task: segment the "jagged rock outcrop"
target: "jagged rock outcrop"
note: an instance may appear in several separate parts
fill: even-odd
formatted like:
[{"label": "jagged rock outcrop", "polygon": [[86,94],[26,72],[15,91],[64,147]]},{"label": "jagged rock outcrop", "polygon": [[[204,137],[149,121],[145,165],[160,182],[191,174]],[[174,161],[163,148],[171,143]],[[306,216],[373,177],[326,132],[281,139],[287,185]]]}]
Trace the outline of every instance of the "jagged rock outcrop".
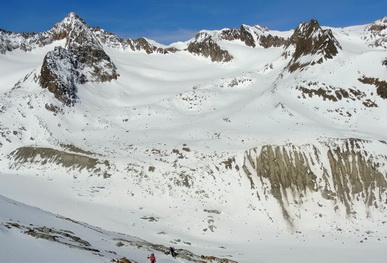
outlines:
[{"label": "jagged rock outcrop", "polygon": [[156,53],[166,54],[171,53],[175,53],[179,51],[178,49],[172,47],[166,48],[157,47],[157,46],[152,44],[147,40],[144,38],[137,38],[139,39],[131,40],[133,39],[128,39],[128,43],[130,47],[133,51],[139,51],[144,50],[147,54]]},{"label": "jagged rock outcrop", "polygon": [[227,50],[223,50],[214,40],[211,35],[205,32],[201,32],[196,35],[194,40],[190,42],[187,48],[187,50],[191,53],[205,56],[206,58],[210,57],[212,62],[227,62],[231,61],[233,57],[231,56]]},{"label": "jagged rock outcrop", "polygon": [[232,41],[235,40],[240,40],[246,44],[246,46],[255,47],[256,45],[253,35],[250,33],[247,27],[247,26],[242,25],[239,30],[237,29],[223,29],[221,32],[220,38],[224,40]]},{"label": "jagged rock outcrop", "polygon": [[100,160],[94,157],[92,157],[82,153],[64,151],[50,148],[40,147],[23,147],[17,149],[10,154],[10,156],[14,161],[11,167],[13,169],[17,169],[21,166],[27,164],[31,165],[35,165],[43,167],[48,164],[53,164],[61,166],[66,168],[70,170],[77,169],[80,171],[84,169],[93,174],[101,175],[105,178],[111,177],[109,173],[110,165],[109,161],[105,160]]},{"label": "jagged rock outcrop", "polygon": [[365,31],[371,33],[370,35],[368,34],[366,35],[370,38],[366,39],[369,43],[370,46],[378,47],[387,48],[387,17],[383,17],[383,18],[378,20],[366,27]]},{"label": "jagged rock outcrop", "polygon": [[254,47],[260,46],[265,48],[285,46],[288,40],[282,37],[270,34],[268,29],[263,27],[258,26],[252,27],[246,25],[242,25],[239,29],[224,29],[220,31],[218,38],[221,40],[233,41],[234,40],[239,40],[245,43],[245,45],[250,47]]},{"label": "jagged rock outcrop", "polygon": [[144,51],[148,54],[157,53],[164,54],[175,53],[180,51],[179,49],[172,47],[164,47],[142,37],[137,39],[126,39],[118,37],[117,36],[98,27],[91,29],[101,43],[109,47],[114,48],[129,49],[133,51]]},{"label": "jagged rock outcrop", "polygon": [[265,48],[286,46],[287,40],[285,38],[269,34],[267,35],[260,35],[259,38],[259,45]]},{"label": "jagged rock outcrop", "polygon": [[299,147],[293,145],[283,146],[275,146],[267,145],[260,148],[252,149],[246,152],[243,170],[250,180],[252,189],[256,189],[259,198],[264,199],[272,196],[279,202],[284,218],[292,224],[296,216],[291,208],[295,206],[302,207],[303,203],[308,202],[308,197],[316,193],[326,200],[326,205],[330,205],[336,210],[343,209],[348,216],[356,216],[358,204],[378,210],[383,211],[387,208],[386,194],[387,190],[387,175],[380,162],[385,163],[387,160],[387,156],[371,156],[362,148],[363,140],[349,139],[335,144],[326,145],[326,151],[321,151],[325,147],[310,145]]},{"label": "jagged rock outcrop", "polygon": [[376,86],[376,89],[377,93],[381,98],[386,99],[387,99],[387,82],[379,79],[377,78],[366,77],[362,76],[364,77],[357,79],[362,83]]},{"label": "jagged rock outcrop", "polygon": [[56,41],[66,39],[66,47],[68,47],[74,42],[82,45],[84,43],[91,43],[95,44],[100,43],[113,48],[121,48],[125,49],[129,48],[134,51],[144,51],[149,54],[152,53],[162,53],[164,54],[178,51],[178,49],[171,47],[164,48],[160,45],[154,44],[144,38],[134,39],[127,39],[121,38],[112,33],[106,31],[98,27],[91,27],[86,22],[73,12],[71,12],[60,22],[56,24],[49,30],[38,33],[15,33],[1,29],[0,30],[0,53],[3,54],[16,49],[20,49],[27,52],[39,47],[45,46],[51,44]]},{"label": "jagged rock outcrop", "polygon": [[206,57],[210,57],[213,62],[228,62],[233,59],[232,55],[227,50],[223,50],[219,45],[218,41],[233,41],[238,40],[243,42],[247,46],[254,48],[258,47],[258,46],[266,48],[284,46],[288,40],[284,38],[267,33],[268,29],[257,26],[253,27],[242,25],[239,29],[231,28],[233,29],[226,28],[216,32],[205,32],[205,31],[198,33],[195,37],[189,44],[187,50],[193,54],[202,55]]},{"label": "jagged rock outcrop", "polygon": [[82,84],[86,81],[86,77],[79,70],[78,64],[73,55],[70,51],[61,47],[57,47],[52,51],[45,56],[41,70],[40,75],[39,83],[42,88],[47,88],[50,92],[54,94],[55,98],[64,104],[68,106],[72,105],[76,100],[77,87],[76,84]]},{"label": "jagged rock outcrop", "polygon": [[[292,54],[291,60],[289,63],[288,68],[291,73],[298,69],[301,69],[309,65],[320,64],[324,62],[325,60],[330,59],[337,55],[341,47],[339,43],[333,35],[332,31],[329,29],[322,29],[319,24],[316,20],[312,20],[308,23],[304,22],[299,25],[291,37],[288,42],[288,47],[292,45],[296,48]],[[310,56],[308,63],[303,59],[301,63],[301,58],[306,58],[304,57]]]},{"label": "jagged rock outcrop", "polygon": [[4,54],[13,50],[19,48],[24,51],[29,51],[33,48],[32,47],[28,42],[29,41],[21,41],[24,39],[30,39],[35,37],[35,33],[15,33],[1,29],[0,30],[0,54]]}]

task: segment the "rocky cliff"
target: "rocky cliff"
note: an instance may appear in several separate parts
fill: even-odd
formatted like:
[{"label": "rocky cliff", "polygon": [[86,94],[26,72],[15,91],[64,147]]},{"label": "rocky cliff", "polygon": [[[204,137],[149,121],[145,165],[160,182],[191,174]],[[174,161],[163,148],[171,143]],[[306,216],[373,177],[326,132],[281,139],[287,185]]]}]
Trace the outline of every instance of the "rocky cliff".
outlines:
[{"label": "rocky cliff", "polygon": [[[351,218],[371,216],[372,211],[385,212],[387,208],[387,156],[371,154],[364,149],[370,142],[354,139],[333,141],[319,145],[308,145],[298,146],[294,145],[278,146],[268,145],[246,151],[243,167],[244,172],[250,181],[252,189],[256,190],[258,199],[264,200],[272,196],[276,199],[281,208],[284,218],[292,225],[299,217],[298,211],[308,203],[313,202],[312,195],[318,202],[317,211],[310,211],[318,213],[318,207],[329,207],[338,213],[342,212]],[[379,142],[383,147],[387,147],[384,142]],[[366,207],[365,211],[358,207]]]},{"label": "rocky cliff", "polygon": [[218,42],[214,41],[213,37],[205,32],[201,32],[196,35],[194,40],[190,42],[187,48],[187,50],[191,53],[211,58],[211,61],[216,62],[228,62],[232,60],[232,57],[227,50],[223,50],[217,43]]},{"label": "rocky cliff", "polygon": [[[301,69],[309,65],[313,65],[317,63],[322,64],[326,59],[331,59],[336,56],[341,48],[340,44],[337,40],[333,35],[332,31],[328,29],[322,29],[319,24],[316,20],[312,20],[308,23],[304,22],[299,25],[296,29],[293,34],[290,38],[288,42],[288,48],[291,44],[295,49],[292,54],[292,58],[288,66],[290,73],[298,69]],[[305,57],[310,57],[310,58],[305,61]],[[303,56],[304,60],[300,61]]]},{"label": "rocky cliff", "polygon": [[219,35],[219,39],[225,40],[229,41],[238,40],[242,41],[247,46],[255,48],[256,47],[261,47],[265,48],[286,46],[285,45],[289,39],[282,36],[274,35],[270,33],[268,28],[257,26],[252,27],[247,25],[243,25],[238,29],[224,29],[220,31]]},{"label": "rocky cliff", "polygon": [[372,23],[366,27],[365,31],[371,33],[370,35],[366,34],[364,35],[364,39],[367,40],[368,44],[371,46],[376,47],[387,48],[387,17],[383,17],[383,18],[376,21]]}]

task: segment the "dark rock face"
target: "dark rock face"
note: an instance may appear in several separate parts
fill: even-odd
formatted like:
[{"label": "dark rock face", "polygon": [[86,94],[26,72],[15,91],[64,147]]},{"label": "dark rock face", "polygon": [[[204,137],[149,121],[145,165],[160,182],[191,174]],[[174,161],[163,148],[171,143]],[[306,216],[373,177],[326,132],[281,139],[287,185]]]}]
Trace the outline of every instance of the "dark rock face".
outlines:
[{"label": "dark rock face", "polygon": [[222,30],[221,36],[221,40],[222,39],[230,41],[235,40],[240,40],[246,44],[247,46],[254,47],[256,46],[254,39],[251,33],[247,30],[245,26],[242,25],[240,29],[228,29]]},{"label": "dark rock face", "polygon": [[241,40],[248,46],[254,47],[256,46],[254,42],[254,37],[252,35],[245,26],[242,25],[240,28]]},{"label": "dark rock face", "polygon": [[261,35],[259,38],[259,45],[265,48],[286,46],[284,45],[287,43],[287,39],[269,34],[270,35],[264,36],[266,35]]},{"label": "dark rock face", "polygon": [[222,50],[218,44],[213,40],[211,36],[206,33],[199,33],[195,36],[195,40],[189,44],[187,50],[191,53],[197,54],[198,55],[202,55],[206,57],[210,57],[212,62],[228,62],[232,60],[232,56],[226,50]]},{"label": "dark rock face", "polygon": [[[289,40],[288,46],[293,45],[295,46],[295,50],[293,54],[292,58],[288,66],[290,73],[298,69],[303,68],[308,65],[313,65],[317,63],[321,64],[324,60],[331,59],[338,54],[339,50],[341,47],[339,43],[333,35],[331,30],[323,30],[320,26],[316,20],[311,20],[310,23],[301,23],[297,28]],[[311,61],[307,63],[300,63],[299,60],[302,57],[308,55],[319,55],[319,59]]]},{"label": "dark rock face", "polygon": [[139,39],[131,40],[133,39],[128,39],[127,42],[132,50],[135,51],[137,51],[144,50],[147,54],[156,53],[166,54],[171,53],[175,53],[179,51],[178,49],[172,47],[168,48],[164,48],[158,47],[150,43],[144,38],[137,38]]},{"label": "dark rock face", "polygon": [[42,65],[39,83],[42,88],[47,88],[50,92],[54,94],[55,98],[64,104],[68,106],[73,105],[77,97],[76,96],[77,89],[76,84],[85,82],[85,76],[79,74],[78,69],[78,64],[75,60],[73,56],[69,51],[65,49],[60,47],[56,47],[53,51],[49,52],[45,57]]},{"label": "dark rock face", "polygon": [[254,48],[258,46],[266,48],[285,46],[288,41],[289,40],[278,36],[274,36],[266,33],[267,28],[255,27],[253,28],[245,25],[241,25],[240,29],[224,29],[213,35],[211,35],[205,32],[198,33],[188,46],[187,50],[193,54],[202,55],[206,57],[210,57],[213,62],[230,62],[233,58],[227,50],[222,50],[217,41],[220,40],[230,41],[239,40],[243,42],[246,46]]},{"label": "dark rock face", "polygon": [[76,56],[78,65],[80,69],[87,70],[90,74],[84,81],[99,82],[105,82],[117,79],[119,75],[116,71],[116,67],[104,50],[88,45],[83,46],[75,47],[69,49],[70,52]]},{"label": "dark rock face", "polygon": [[362,83],[376,86],[377,90],[377,94],[382,98],[385,99],[387,99],[387,82],[376,78],[365,77],[363,76],[364,77],[357,79]]},{"label": "dark rock face", "polygon": [[[287,42],[287,39],[269,34],[268,35],[264,34],[260,34],[255,30],[251,30],[249,26],[243,25],[239,29],[226,29],[222,30],[220,38],[224,40],[232,41],[233,40],[240,40],[246,44],[246,46],[254,47],[261,46],[265,48],[276,47],[284,46]],[[269,29],[266,28],[258,28],[263,33]]]},{"label": "dark rock face", "polygon": [[77,86],[86,82],[103,82],[110,81],[117,78],[118,76],[115,65],[111,62],[110,58],[103,50],[94,48],[90,46],[79,47],[67,49],[60,47],[56,47],[54,51],[50,51],[45,57],[41,69],[39,82],[42,88],[47,88],[55,97],[57,99],[67,106],[73,105],[77,98],[76,94],[78,89]]}]

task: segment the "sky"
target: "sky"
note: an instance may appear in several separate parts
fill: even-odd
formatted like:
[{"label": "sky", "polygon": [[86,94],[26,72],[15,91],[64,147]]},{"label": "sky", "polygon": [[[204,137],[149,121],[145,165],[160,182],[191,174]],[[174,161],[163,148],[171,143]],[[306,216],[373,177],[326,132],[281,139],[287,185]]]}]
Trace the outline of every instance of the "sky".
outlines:
[{"label": "sky", "polygon": [[6,30],[14,32],[39,32],[50,29],[55,23],[60,22],[69,12],[74,12],[92,26],[98,26],[121,37],[128,38],[134,38],[145,37],[164,44],[188,40],[201,30],[217,30],[225,28],[238,28],[243,24],[264,26],[274,30],[286,30],[295,29],[300,22],[317,19],[322,26],[342,27],[354,25],[368,24],[387,15],[387,0],[264,0],[194,0],[115,0],[109,1],[103,0],[13,0],[11,1],[2,1],[0,12],[0,28]]}]

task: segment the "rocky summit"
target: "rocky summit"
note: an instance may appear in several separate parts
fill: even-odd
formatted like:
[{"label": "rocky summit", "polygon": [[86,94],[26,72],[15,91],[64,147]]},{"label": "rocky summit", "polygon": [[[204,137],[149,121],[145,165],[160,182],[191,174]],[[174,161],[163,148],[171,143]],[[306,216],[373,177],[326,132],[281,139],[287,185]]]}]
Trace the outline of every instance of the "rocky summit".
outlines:
[{"label": "rocky summit", "polygon": [[[129,234],[145,240],[137,241],[164,252],[169,245],[180,246],[182,255],[191,255],[183,260],[200,260],[201,251],[209,252],[211,256],[202,256],[201,262],[250,262],[261,253],[256,248],[275,243],[274,236],[283,234],[301,247],[309,232],[314,238],[310,242],[326,237],[326,247],[338,250],[337,236],[366,236],[372,247],[386,244],[387,198],[387,17],[364,25],[336,28],[320,25],[318,21],[301,22],[293,31],[275,31],[258,25],[200,31],[188,41],[163,45],[147,38],[125,39],[98,27],[92,27],[73,12],[47,31],[36,33],[16,33],[0,29],[0,193],[7,197],[63,216],[72,222],[83,222],[116,232]],[[15,224],[8,220],[0,223],[0,236],[7,231],[18,231],[32,237],[41,236],[83,248],[96,246],[57,226],[45,226],[36,221]],[[103,252],[99,247],[99,255],[112,259],[125,256],[111,250]],[[140,243],[115,236],[114,242],[129,247]],[[242,253],[235,248],[236,244],[244,244]]]}]

